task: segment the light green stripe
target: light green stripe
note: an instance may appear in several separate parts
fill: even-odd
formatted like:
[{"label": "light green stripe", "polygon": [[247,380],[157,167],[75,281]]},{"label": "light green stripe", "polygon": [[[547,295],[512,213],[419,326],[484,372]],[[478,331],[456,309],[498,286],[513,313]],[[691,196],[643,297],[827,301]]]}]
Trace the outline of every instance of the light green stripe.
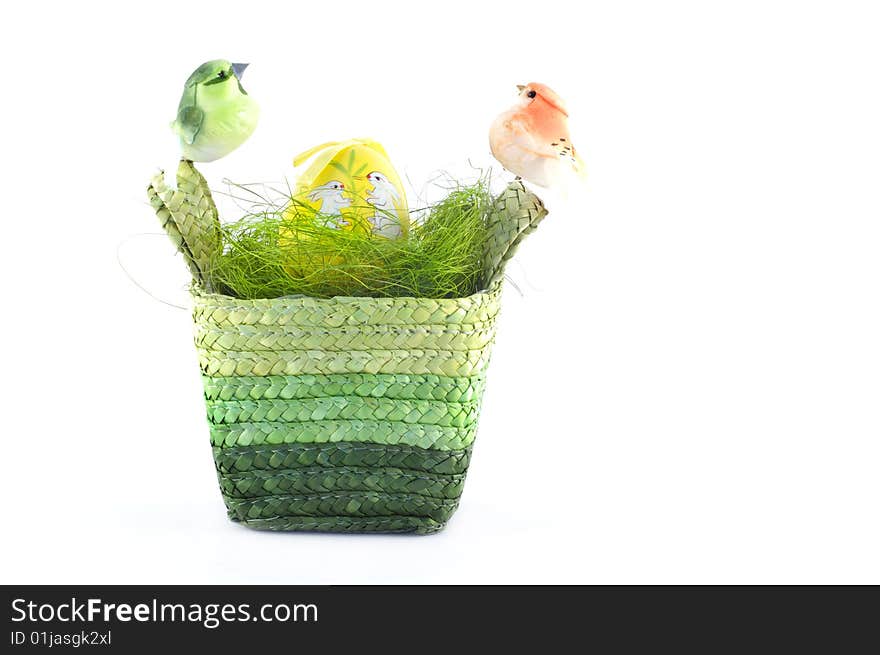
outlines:
[{"label": "light green stripe", "polygon": [[472,375],[482,372],[489,363],[489,348],[464,352],[423,350],[395,351],[380,350],[335,352],[319,351],[303,351],[259,352],[208,350],[199,348],[198,352],[199,362],[203,373],[210,376],[255,375],[338,374],[342,373],[429,374],[455,377]]},{"label": "light green stripe", "polygon": [[352,420],[326,420],[300,423],[269,422],[251,423],[238,423],[230,425],[210,425],[211,444],[223,448],[270,444],[356,442],[414,446],[439,450],[460,450],[472,444],[476,435],[476,424],[462,428],[384,421]]},{"label": "light green stripe", "polygon": [[193,287],[194,309],[193,314],[196,322],[208,322],[218,326],[252,325],[337,327],[345,325],[391,325],[462,324],[490,321],[498,314],[501,289],[499,285],[488,292],[457,299],[397,298],[350,298],[340,297],[321,299],[305,297],[247,300],[233,298],[226,296],[203,293],[197,287]]},{"label": "light green stripe", "polygon": [[350,397],[339,396],[314,399],[242,401],[207,401],[209,420],[216,424],[230,424],[246,422],[301,422],[327,420],[371,420],[401,422],[413,424],[428,424],[452,427],[466,427],[477,422],[479,413],[479,403],[450,403],[438,401]]},{"label": "light green stripe", "polygon": [[210,377],[202,376],[207,400],[244,400],[317,398],[331,396],[351,396],[392,398],[412,400],[435,400],[451,402],[469,402],[481,399],[485,383],[485,376],[451,377],[433,375],[339,374],[331,375]]},{"label": "light green stripe", "polygon": [[383,349],[388,350],[404,350],[415,349],[463,351],[479,349],[491,343],[495,333],[494,321],[484,323],[451,325],[380,325],[331,327],[263,326],[244,325],[220,328],[209,323],[197,323],[195,341],[197,347],[241,351],[324,350],[330,351]]}]

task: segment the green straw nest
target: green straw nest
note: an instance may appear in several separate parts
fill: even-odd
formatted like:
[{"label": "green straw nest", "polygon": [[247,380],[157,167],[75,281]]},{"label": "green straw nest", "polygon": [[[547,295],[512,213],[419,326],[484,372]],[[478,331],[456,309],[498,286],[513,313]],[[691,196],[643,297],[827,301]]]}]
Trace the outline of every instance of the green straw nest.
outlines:
[{"label": "green straw nest", "polygon": [[533,230],[546,213],[540,201],[518,182],[512,184],[497,199],[492,197],[485,177],[472,184],[453,184],[443,200],[427,208],[410,211],[414,218],[408,234],[394,240],[376,236],[363,229],[339,230],[334,218],[321,215],[293,199],[278,204],[244,185],[251,198],[241,219],[222,226],[205,180],[190,162],[182,160],[177,172],[177,190],[166,187],[163,173],[156,174],[147,190],[150,201],[162,225],[185,258],[196,281],[206,291],[248,300],[300,296],[320,298],[362,297],[463,298],[484,289],[502,274],[504,265],[524,235]]},{"label": "green straw nest", "polygon": [[427,216],[411,229],[409,235],[396,239],[377,237],[362,229],[345,230],[333,227],[333,220],[297,203],[283,207],[268,206],[224,227],[221,235],[223,247],[208,273],[214,288],[232,296],[248,299],[301,295],[324,298],[339,296],[362,296],[451,298],[470,295],[476,291],[481,270],[482,251],[487,238],[486,216],[492,204],[486,183],[481,182],[452,189],[445,199],[423,212]]}]

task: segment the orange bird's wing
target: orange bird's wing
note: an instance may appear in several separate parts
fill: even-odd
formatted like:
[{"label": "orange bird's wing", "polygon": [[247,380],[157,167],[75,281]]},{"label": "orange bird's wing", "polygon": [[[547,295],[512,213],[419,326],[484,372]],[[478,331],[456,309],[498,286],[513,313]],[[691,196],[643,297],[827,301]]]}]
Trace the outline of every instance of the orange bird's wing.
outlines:
[{"label": "orange bird's wing", "polygon": [[504,122],[504,126],[510,146],[514,147],[533,157],[554,158],[558,156],[548,143],[542,140],[536,130],[533,118],[524,112],[518,112],[509,116]]}]

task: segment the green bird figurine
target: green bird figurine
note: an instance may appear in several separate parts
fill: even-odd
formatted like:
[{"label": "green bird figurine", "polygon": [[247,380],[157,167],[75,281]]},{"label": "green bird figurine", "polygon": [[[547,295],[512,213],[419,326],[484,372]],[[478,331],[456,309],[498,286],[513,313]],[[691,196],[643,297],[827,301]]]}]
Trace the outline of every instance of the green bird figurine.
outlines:
[{"label": "green bird figurine", "polygon": [[232,152],[248,139],[255,129],[259,114],[259,106],[247,93],[241,85],[241,77],[248,64],[231,63],[225,60],[212,60],[201,65],[187,79],[178,109],[177,117],[171,124],[172,130],[179,136],[183,159],[195,162],[212,162]]}]

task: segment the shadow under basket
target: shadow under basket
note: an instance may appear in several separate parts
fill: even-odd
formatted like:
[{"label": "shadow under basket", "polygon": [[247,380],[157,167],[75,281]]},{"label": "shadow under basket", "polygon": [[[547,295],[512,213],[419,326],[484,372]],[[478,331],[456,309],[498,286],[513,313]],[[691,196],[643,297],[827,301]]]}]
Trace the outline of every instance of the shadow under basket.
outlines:
[{"label": "shadow under basket", "polygon": [[190,161],[180,161],[176,189],[169,189],[160,170],[146,190],[160,223],[186,261],[193,277],[195,340],[203,378],[212,449],[221,491],[231,520],[259,529],[340,532],[397,532],[432,533],[442,528],[459,505],[476,433],[489,356],[494,337],[505,265],[523,240],[547,214],[542,203],[519,182],[512,183],[494,200],[487,219],[487,236],[482,259],[483,292],[457,299],[338,297],[326,299],[304,297],[246,300],[210,292],[208,269],[222,250],[219,218],[207,183]]},{"label": "shadow under basket", "polygon": [[243,300],[193,289],[195,338],[203,378],[212,448],[222,494],[231,520],[259,529],[346,532],[433,532],[442,528],[458,506],[474,442],[500,298],[500,283],[489,291],[461,299],[361,298]]}]

